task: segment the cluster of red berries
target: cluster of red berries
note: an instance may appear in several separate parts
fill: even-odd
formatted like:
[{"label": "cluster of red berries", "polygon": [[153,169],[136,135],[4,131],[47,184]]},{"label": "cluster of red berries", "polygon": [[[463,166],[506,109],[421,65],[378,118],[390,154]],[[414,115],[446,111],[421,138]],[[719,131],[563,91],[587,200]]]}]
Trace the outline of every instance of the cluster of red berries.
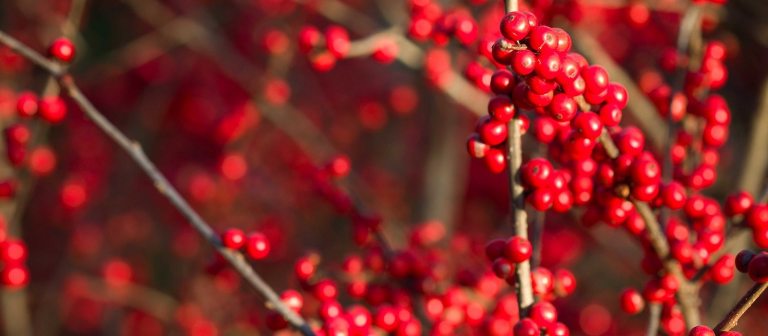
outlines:
[{"label": "cluster of red berries", "polygon": [[425,41],[430,39],[436,44],[442,46],[447,44],[453,36],[459,43],[465,46],[469,46],[477,40],[479,35],[479,29],[477,24],[471,13],[465,9],[446,10],[437,2],[430,0],[410,0],[408,3],[410,11],[410,19],[408,29],[408,33],[410,37],[417,41]]},{"label": "cluster of red berries", "polygon": [[269,241],[265,235],[259,232],[253,232],[247,235],[242,230],[235,228],[230,228],[221,233],[220,238],[222,246],[234,250],[244,249],[247,256],[255,260],[260,260],[266,258],[271,250]]},{"label": "cluster of red berries", "polygon": [[[724,97],[710,92],[723,86],[727,78],[727,71],[723,63],[726,56],[725,46],[721,42],[713,41],[706,44],[699,71],[688,71],[682,92],[673,92],[671,86],[663,82],[647,93],[661,115],[675,122],[681,122],[686,119],[695,120],[704,125],[698,134],[692,133],[692,129],[683,127],[677,130],[670,151],[675,179],[684,183],[686,187],[696,190],[707,188],[713,184],[717,176],[716,167],[719,161],[719,150],[727,141],[731,116],[731,112]],[[668,52],[662,59],[662,67],[672,72],[685,63],[673,50],[671,58]],[[701,158],[695,166],[685,167],[684,162],[691,162],[690,158],[697,155]]]},{"label": "cluster of red berries", "polygon": [[3,228],[2,237],[0,241],[0,261],[2,266],[0,269],[0,283],[5,286],[11,288],[16,288],[24,286],[29,282],[29,272],[25,264],[27,257],[27,248],[23,241],[9,238],[5,232],[5,228]]},{"label": "cluster of red berries", "polygon": [[301,29],[298,36],[299,50],[309,57],[310,63],[315,70],[324,72],[332,69],[338,60],[346,57],[350,49],[350,40],[348,31],[343,27],[335,25],[331,25],[322,32],[317,28],[313,26],[306,26]]}]

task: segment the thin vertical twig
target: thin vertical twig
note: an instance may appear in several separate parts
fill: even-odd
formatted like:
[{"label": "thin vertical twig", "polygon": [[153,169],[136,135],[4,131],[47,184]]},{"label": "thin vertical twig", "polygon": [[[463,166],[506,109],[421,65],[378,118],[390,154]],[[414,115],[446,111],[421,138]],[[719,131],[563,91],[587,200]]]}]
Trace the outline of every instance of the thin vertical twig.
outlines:
[{"label": "thin vertical twig", "polygon": [[[507,150],[509,166],[509,182],[511,218],[514,235],[528,240],[527,214],[525,210],[524,189],[520,180],[519,171],[522,164],[522,141],[521,136],[520,123],[518,118],[513,118],[508,124],[508,145]],[[534,299],[532,287],[531,270],[530,260],[525,261],[517,264],[515,272],[517,297],[521,316],[526,316],[528,309],[534,304]],[[516,11],[518,7],[518,0],[505,0],[505,7],[508,12]]]},{"label": "thin vertical twig", "polygon": [[660,322],[662,310],[661,304],[657,303],[651,303],[649,307],[649,317],[648,324],[646,332],[646,336],[657,336],[659,332]]}]

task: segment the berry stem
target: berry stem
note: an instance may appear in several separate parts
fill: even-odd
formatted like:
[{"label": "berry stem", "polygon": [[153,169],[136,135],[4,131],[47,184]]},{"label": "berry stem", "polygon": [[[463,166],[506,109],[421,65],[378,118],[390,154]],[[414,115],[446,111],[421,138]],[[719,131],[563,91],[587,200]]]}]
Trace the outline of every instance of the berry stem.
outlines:
[{"label": "berry stem", "polygon": [[[514,234],[516,236],[528,239],[527,215],[525,209],[524,189],[520,180],[519,171],[522,164],[522,147],[520,123],[518,118],[514,118],[508,122],[508,145],[510,202],[511,218]],[[516,280],[515,284],[520,313],[520,316],[526,316],[528,310],[534,303],[531,274],[531,265],[530,259],[519,263],[516,267],[515,274]],[[505,6],[506,12],[518,11],[518,0],[505,0]]]},{"label": "berry stem", "polygon": [[764,283],[756,283],[738,302],[728,313],[726,316],[714,329],[719,332],[728,331],[732,330],[737,325],[740,318],[752,305],[768,287],[768,282]]},{"label": "berry stem", "polygon": [[65,93],[82,109],[86,116],[104,133],[126,152],[142,169],[145,173],[154,183],[158,191],[169,200],[172,204],[190,223],[233,267],[252,286],[295,328],[304,335],[315,335],[312,330],[303,318],[289,308],[282,302],[277,294],[255,271],[240,252],[231,250],[222,246],[219,237],[210,226],[189,204],[146,155],[139,144],[126,136],[95,108],[88,98],[84,95],[71,77],[67,75],[65,69],[46,59],[41,55],[19,41],[0,31],[0,42],[48,71],[59,79],[59,84]]},{"label": "berry stem", "polygon": [[646,332],[646,336],[657,336],[659,332],[660,321],[661,317],[662,308],[661,304],[657,303],[651,303],[649,307],[649,315],[648,326]]},{"label": "berry stem", "polygon": [[[662,262],[666,271],[677,279],[680,287],[676,295],[686,322],[687,327],[692,327],[700,324],[700,318],[698,310],[698,290],[696,286],[690,283],[684,275],[680,264],[673,258],[671,258],[669,245],[659,223],[650,207],[647,203],[635,200],[632,200],[636,210],[646,224],[649,242],[659,258]],[[605,149],[608,156],[614,159],[618,156],[618,149],[609,134],[604,130],[599,139],[600,143]],[[577,97],[577,102],[583,101],[583,97]]]}]

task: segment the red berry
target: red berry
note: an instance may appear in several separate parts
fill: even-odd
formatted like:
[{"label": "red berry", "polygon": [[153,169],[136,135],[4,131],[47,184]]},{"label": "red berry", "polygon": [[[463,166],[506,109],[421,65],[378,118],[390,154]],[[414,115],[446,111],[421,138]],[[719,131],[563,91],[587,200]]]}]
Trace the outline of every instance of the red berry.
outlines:
[{"label": "red berry", "polygon": [[510,12],[505,15],[502,20],[500,26],[500,30],[503,36],[509,40],[514,41],[519,41],[526,37],[531,29],[527,15],[521,12]]},{"label": "red berry", "polygon": [[599,112],[600,118],[602,122],[605,126],[611,127],[619,125],[623,114],[621,110],[616,105],[610,104],[606,104],[600,108]]},{"label": "red berry", "polygon": [[497,94],[504,94],[511,95],[513,92],[516,85],[516,81],[514,75],[509,71],[505,69],[502,69],[495,71],[491,78],[490,86],[493,92]]},{"label": "red berry", "polygon": [[506,241],[505,255],[509,260],[515,263],[520,263],[527,260],[531,257],[532,253],[532,246],[530,242],[526,238],[515,236]]},{"label": "red berry", "polygon": [[593,140],[597,138],[602,132],[603,128],[603,124],[600,118],[597,114],[590,112],[582,112],[577,115],[571,122],[571,126],[582,136]]},{"label": "red berry", "polygon": [[705,326],[696,326],[689,331],[688,336],[716,336],[715,332],[711,329]]},{"label": "red berry", "polygon": [[519,75],[524,76],[529,74],[533,72],[536,66],[537,61],[537,57],[532,51],[528,50],[520,50],[514,52],[512,58],[512,70]]},{"label": "red berry", "polygon": [[64,63],[70,63],[75,56],[75,52],[76,50],[74,45],[69,39],[65,38],[58,38],[52,42],[48,50],[49,55],[58,60]]},{"label": "red berry", "polygon": [[529,186],[540,188],[548,186],[554,170],[552,165],[546,158],[533,158],[524,164],[521,168],[521,179],[523,183]]},{"label": "red berry", "polygon": [[478,132],[483,142],[491,146],[495,146],[500,144],[507,140],[507,126],[505,123],[494,120],[489,120],[480,126]]},{"label": "red berry", "polygon": [[560,93],[555,95],[554,95],[548,109],[549,111],[549,116],[553,118],[554,120],[563,122],[572,120],[576,114],[578,110],[578,106],[575,100],[566,94]]},{"label": "red berry", "polygon": [[221,234],[222,245],[227,248],[236,250],[239,249],[245,245],[246,237],[242,230],[234,228],[230,228],[232,229],[228,229]]},{"label": "red berry", "polygon": [[681,209],[685,206],[687,197],[685,187],[679,183],[673,181],[663,187],[661,196],[663,204],[669,208],[673,210],[677,210]]},{"label": "red berry", "polygon": [[471,157],[479,159],[484,157],[491,148],[489,145],[481,141],[479,135],[474,132],[467,140],[467,151]]},{"label": "red berry", "polygon": [[16,108],[18,115],[21,117],[32,117],[37,113],[38,109],[38,98],[36,94],[32,92],[24,92],[18,95]]},{"label": "red berry", "polygon": [[513,330],[513,336],[539,336],[540,334],[539,326],[532,319],[528,318],[524,318],[516,323]]},{"label": "red berry", "polygon": [[506,167],[506,162],[505,155],[503,151],[495,148],[490,148],[484,157],[484,162],[487,168],[492,172],[497,174],[502,172]]},{"label": "red berry", "polygon": [[344,58],[349,51],[350,47],[350,43],[349,36],[346,29],[340,26],[333,25],[328,27],[325,31],[325,36],[326,46],[329,51],[337,58]]},{"label": "red berry", "polygon": [[539,325],[543,326],[547,326],[557,322],[557,315],[558,317],[557,309],[550,303],[546,301],[541,301],[531,306],[528,317]]},{"label": "red berry", "polygon": [[532,28],[529,34],[529,44],[531,48],[537,51],[552,50],[557,50],[557,37],[553,29],[547,26],[537,26]]},{"label": "red berry", "polygon": [[535,67],[536,74],[546,79],[550,80],[555,79],[560,72],[562,63],[560,55],[557,51],[550,50],[546,50],[541,52],[537,58],[536,62]]},{"label": "red berry", "polygon": [[39,104],[39,113],[42,118],[47,121],[51,123],[57,123],[61,121],[66,117],[67,113],[67,108],[65,102],[60,97],[56,96],[52,96],[50,97],[46,97],[41,100]]},{"label": "red berry", "polygon": [[265,235],[257,232],[249,235],[246,244],[246,251],[249,256],[255,260],[259,260],[265,258],[269,254],[270,250],[270,245],[268,240]]},{"label": "red berry", "polygon": [[11,264],[5,264],[0,272],[0,283],[8,287],[12,288],[16,288],[25,286],[29,281],[29,272],[24,266]]},{"label": "red berry", "polygon": [[489,101],[488,108],[489,113],[493,119],[502,123],[506,123],[510,121],[515,115],[515,107],[511,99],[507,96],[503,95],[499,95],[494,97]]},{"label": "red berry", "polygon": [[733,278],[735,274],[735,258],[730,254],[726,254],[716,261],[709,270],[709,274],[713,281],[718,284],[724,284],[730,282]]},{"label": "red berry", "polygon": [[620,298],[621,306],[623,311],[629,314],[636,314],[643,310],[645,303],[643,298],[637,290],[630,288],[623,291]]},{"label": "red berry", "polygon": [[486,244],[485,249],[485,254],[489,261],[493,261],[504,256],[507,244],[506,240],[502,239],[494,239]]},{"label": "red berry", "polygon": [[604,91],[608,88],[609,82],[609,78],[606,70],[602,67],[598,65],[593,65],[586,68],[581,71],[581,75],[584,79],[586,83],[586,91],[594,93],[600,93]]},{"label": "red berry", "polygon": [[564,269],[558,269],[555,273],[554,278],[555,286],[555,290],[558,295],[562,296],[566,296],[571,294],[575,291],[577,282],[575,277],[573,273],[568,270]]},{"label": "red berry", "polygon": [[634,160],[631,169],[632,182],[643,185],[655,184],[659,182],[661,178],[661,168],[659,164],[654,159],[651,158],[647,159],[640,159]]}]

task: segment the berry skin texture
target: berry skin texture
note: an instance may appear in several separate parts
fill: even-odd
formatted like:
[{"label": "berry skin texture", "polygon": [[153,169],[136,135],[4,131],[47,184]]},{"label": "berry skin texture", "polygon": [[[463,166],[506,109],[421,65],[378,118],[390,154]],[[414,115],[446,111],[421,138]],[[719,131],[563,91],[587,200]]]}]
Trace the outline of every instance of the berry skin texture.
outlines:
[{"label": "berry skin texture", "polygon": [[74,59],[76,51],[74,44],[70,40],[66,38],[58,38],[52,42],[48,50],[49,55],[59,61],[65,63],[70,63]]},{"label": "berry skin texture", "polygon": [[259,233],[253,233],[249,235],[246,244],[246,251],[249,256],[254,259],[257,260],[263,259],[269,255],[270,249],[270,245],[268,239],[263,234]]},{"label": "berry skin texture", "polygon": [[636,290],[631,288],[623,291],[620,298],[621,307],[623,311],[629,314],[636,314],[643,310],[645,305],[644,300],[641,294]]},{"label": "berry skin texture", "polygon": [[484,157],[484,162],[487,168],[492,172],[497,174],[503,172],[506,167],[506,162],[505,155],[503,151],[495,148],[490,148]]},{"label": "berry skin texture", "polygon": [[549,109],[550,115],[554,120],[563,122],[572,120],[576,114],[578,110],[578,106],[575,100],[566,94],[561,93],[555,95],[552,99]]},{"label": "berry skin texture", "polygon": [[511,261],[515,263],[520,263],[527,260],[531,257],[532,253],[532,246],[529,240],[518,236],[516,236],[509,239],[506,244],[505,254],[507,258]]},{"label": "berry skin texture", "polygon": [[505,123],[493,120],[490,120],[480,126],[479,130],[479,134],[483,142],[491,146],[495,146],[500,144],[506,141],[508,133],[507,126]]},{"label": "berry skin texture", "polygon": [[554,30],[547,26],[537,26],[532,28],[529,35],[530,39],[529,43],[530,47],[537,51],[553,50],[551,51],[557,50],[557,37]]},{"label": "berry skin texture", "polygon": [[768,252],[762,252],[757,255],[749,262],[748,271],[750,278],[754,281],[759,283],[763,283],[768,282]]},{"label": "berry skin texture", "polygon": [[500,31],[505,38],[512,41],[519,41],[526,37],[531,29],[527,15],[521,12],[510,12],[505,15],[500,24]]}]

